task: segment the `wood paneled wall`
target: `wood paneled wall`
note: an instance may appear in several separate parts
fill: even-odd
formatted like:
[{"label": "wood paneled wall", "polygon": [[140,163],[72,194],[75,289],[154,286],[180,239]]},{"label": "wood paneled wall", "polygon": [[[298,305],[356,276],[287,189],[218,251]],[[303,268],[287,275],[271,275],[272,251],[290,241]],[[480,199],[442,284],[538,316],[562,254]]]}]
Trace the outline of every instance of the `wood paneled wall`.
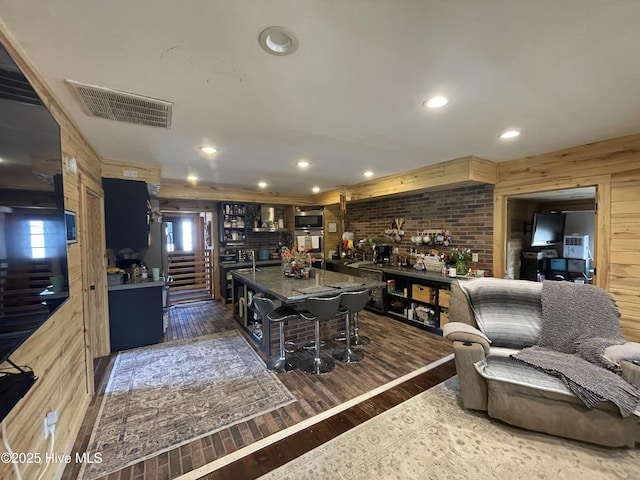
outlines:
[{"label": "wood paneled wall", "polygon": [[[15,363],[31,367],[39,378],[37,382],[5,419],[8,439],[15,452],[40,452],[43,457],[48,448],[49,440],[44,438],[42,424],[47,411],[58,410],[59,418],[56,426],[54,452],[60,454],[70,452],[92,394],[93,364],[87,353],[86,330],[83,297],[83,225],[78,214],[78,242],[68,246],[69,281],[70,298],[11,356]],[[74,175],[63,171],[65,208],[80,213],[80,178],[99,185],[101,170],[101,161],[71,120],[66,115],[40,77],[16,47],[14,42],[0,24],[0,40],[31,83],[60,126],[63,156],[76,157],[79,172]],[[42,464],[21,464],[22,478],[29,479],[38,477]],[[59,477],[65,464],[49,464],[44,479]],[[0,478],[13,478],[12,465],[0,462]],[[86,260],[101,262],[100,258]],[[106,312],[102,312],[106,322]]]},{"label": "wood paneled wall", "polygon": [[632,249],[640,240],[639,217],[632,212],[640,212],[640,197],[636,192],[638,188],[638,167],[640,163],[640,134],[636,134],[503,163],[498,164],[494,201],[494,269],[497,276],[505,276],[507,264],[507,202],[510,195],[589,186],[596,186],[596,236],[595,249],[596,269],[595,284],[611,292],[618,302],[622,316],[621,323],[625,337],[630,340],[640,341],[640,285],[637,280],[640,269],[638,262],[639,254]]},{"label": "wood paneled wall", "polygon": [[621,325],[625,334],[628,338],[640,341],[640,169],[630,172],[620,173],[612,176],[611,189],[611,222],[609,286],[609,290],[616,298],[619,307],[623,313]]}]

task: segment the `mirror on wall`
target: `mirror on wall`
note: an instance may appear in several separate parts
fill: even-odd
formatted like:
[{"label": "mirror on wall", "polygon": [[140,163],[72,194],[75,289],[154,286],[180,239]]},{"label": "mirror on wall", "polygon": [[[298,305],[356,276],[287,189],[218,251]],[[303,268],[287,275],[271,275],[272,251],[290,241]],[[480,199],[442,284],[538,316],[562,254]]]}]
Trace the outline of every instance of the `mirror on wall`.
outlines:
[{"label": "mirror on wall", "polygon": [[0,356],[3,363],[69,296],[61,149],[59,126],[2,45],[0,43]]}]

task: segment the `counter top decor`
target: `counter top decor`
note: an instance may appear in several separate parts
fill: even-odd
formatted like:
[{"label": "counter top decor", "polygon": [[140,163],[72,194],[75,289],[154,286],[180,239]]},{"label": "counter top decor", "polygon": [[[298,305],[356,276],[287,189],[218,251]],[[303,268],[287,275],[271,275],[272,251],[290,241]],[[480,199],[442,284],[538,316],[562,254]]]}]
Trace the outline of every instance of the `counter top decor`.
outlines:
[{"label": "counter top decor", "polygon": [[457,275],[466,275],[468,272],[466,262],[472,259],[472,254],[470,248],[453,248],[450,253],[450,258],[455,262],[456,272]]},{"label": "counter top decor", "polygon": [[294,244],[291,250],[285,247],[281,255],[283,262],[283,272],[285,276],[289,276],[297,278],[309,278],[309,271],[312,261],[312,257],[309,251],[312,247],[306,247],[300,251],[297,244]]}]

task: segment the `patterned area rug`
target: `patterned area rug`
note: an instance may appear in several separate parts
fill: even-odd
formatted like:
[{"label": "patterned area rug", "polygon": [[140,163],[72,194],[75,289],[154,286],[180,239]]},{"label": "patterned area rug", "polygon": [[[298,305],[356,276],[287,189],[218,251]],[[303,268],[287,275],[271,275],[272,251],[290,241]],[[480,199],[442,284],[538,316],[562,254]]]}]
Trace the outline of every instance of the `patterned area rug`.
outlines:
[{"label": "patterned area rug", "polygon": [[457,377],[453,378],[381,414],[260,478],[264,480],[343,479],[498,479],[511,480],[520,478],[602,480],[640,478],[640,449],[608,449],[518,429],[490,420],[482,413],[466,411],[462,408]]},{"label": "patterned area rug", "polygon": [[296,399],[273,373],[267,370],[264,363],[241,335],[234,330],[211,335],[122,352],[117,356],[106,391],[98,421],[90,442],[89,454],[102,453],[102,463],[90,464],[80,478],[94,479],[217,431],[291,403]]}]

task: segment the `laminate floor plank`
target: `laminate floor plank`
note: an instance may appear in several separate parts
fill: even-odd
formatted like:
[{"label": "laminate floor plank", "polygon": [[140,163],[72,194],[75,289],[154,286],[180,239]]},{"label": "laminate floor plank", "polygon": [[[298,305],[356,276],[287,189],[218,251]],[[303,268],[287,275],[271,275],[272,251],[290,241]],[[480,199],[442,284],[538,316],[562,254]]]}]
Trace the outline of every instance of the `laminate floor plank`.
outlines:
[{"label": "laminate floor plank", "polygon": [[[364,360],[356,363],[343,363],[336,360],[334,372],[323,375],[312,375],[296,370],[278,376],[281,381],[296,397],[297,401],[263,415],[191,442],[187,446],[174,449],[98,480],[135,475],[141,480],[164,478],[171,479],[234,452],[243,447],[312,418],[321,413],[364,395],[371,396],[369,392],[452,353],[451,345],[439,336],[369,311],[363,311],[359,316],[360,334],[371,338],[371,344],[356,347],[365,353]],[[445,369],[441,366],[410,379],[399,385],[333,415],[322,421],[211,473],[205,478],[236,479],[254,478],[269,471],[337,435],[455,374],[451,361]],[[169,327],[164,338],[165,342],[201,336],[233,329],[239,331],[253,345],[251,337],[234,319],[230,305],[209,301],[175,305],[169,309]],[[93,398],[74,446],[73,452],[86,451],[90,435],[98,414],[101,399],[116,355],[97,359],[94,363],[96,394]],[[63,475],[64,480],[76,479],[79,468],[70,463]],[[327,352],[344,347],[344,343],[325,338]],[[254,346],[259,355],[266,361],[265,356]]]}]

